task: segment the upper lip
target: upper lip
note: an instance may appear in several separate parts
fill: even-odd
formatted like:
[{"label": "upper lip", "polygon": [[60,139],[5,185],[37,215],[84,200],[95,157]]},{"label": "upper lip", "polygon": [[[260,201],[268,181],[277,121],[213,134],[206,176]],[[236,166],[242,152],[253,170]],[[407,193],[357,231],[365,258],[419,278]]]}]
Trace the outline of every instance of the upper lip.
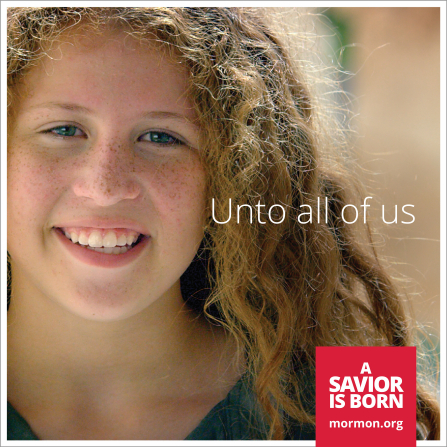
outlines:
[{"label": "upper lip", "polygon": [[149,237],[149,233],[148,229],[141,224],[132,220],[124,218],[83,218],[81,219],[71,219],[63,221],[53,225],[53,229],[54,228],[81,227],[99,229],[115,229],[119,228],[131,230]]}]

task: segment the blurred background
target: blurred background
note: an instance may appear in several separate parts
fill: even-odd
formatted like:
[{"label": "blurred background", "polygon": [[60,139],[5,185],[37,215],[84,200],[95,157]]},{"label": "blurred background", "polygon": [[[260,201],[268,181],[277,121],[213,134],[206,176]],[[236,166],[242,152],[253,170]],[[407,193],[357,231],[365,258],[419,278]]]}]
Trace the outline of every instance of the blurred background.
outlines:
[{"label": "blurred background", "polygon": [[[370,210],[379,226],[381,255],[390,262],[392,275],[399,278],[402,288],[413,305],[415,317],[433,343],[431,353],[439,353],[440,311],[440,8],[394,7],[321,8],[307,9],[310,19],[303,21],[291,7],[287,13],[280,12],[292,35],[294,26],[315,37],[313,44],[325,63],[335,65],[338,70],[332,74],[339,81],[346,95],[342,108],[347,107],[352,113],[350,125],[353,131],[351,138],[352,155],[361,168],[362,179],[367,191],[375,198],[369,202],[377,206]],[[415,207],[406,209],[416,217],[413,224],[381,224],[381,205],[385,206],[385,219],[392,221],[396,204],[398,222],[412,220],[402,212],[402,205],[411,204]]]},{"label": "blurred background", "polygon": [[[413,303],[416,318],[435,342],[439,338],[440,322],[440,8],[377,7],[363,8],[333,8],[322,10],[318,26],[328,37],[325,41],[335,63],[339,64],[341,69],[355,75],[345,75],[343,89],[353,95],[352,109],[356,115],[353,125],[357,131],[356,152],[359,163],[365,170],[366,182],[384,205],[386,221],[394,221],[394,204],[398,210],[398,222],[412,220],[400,211],[404,204],[413,204],[415,208],[407,208],[415,217],[414,223],[381,225],[380,230],[384,237],[383,255],[390,259],[396,272],[408,280],[402,282]],[[333,32],[325,33],[324,27]]]}]

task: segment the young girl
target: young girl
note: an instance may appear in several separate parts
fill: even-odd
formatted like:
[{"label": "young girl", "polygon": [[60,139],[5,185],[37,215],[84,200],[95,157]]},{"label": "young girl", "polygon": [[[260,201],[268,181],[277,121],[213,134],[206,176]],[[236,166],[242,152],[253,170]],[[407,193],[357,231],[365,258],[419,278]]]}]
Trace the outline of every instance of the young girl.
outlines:
[{"label": "young girl", "polygon": [[[8,439],[315,439],[315,346],[359,345],[406,346],[410,341],[407,324],[398,296],[371,247],[362,246],[340,216],[349,194],[345,173],[323,159],[326,141],[304,77],[291,62],[284,47],[266,24],[259,9],[218,8],[10,8],[8,12],[8,247],[11,284],[8,317]],[[436,403],[418,386],[417,406],[420,435],[429,440],[439,437],[439,415]],[[318,215],[317,202],[328,200],[327,217]],[[299,217],[305,204],[313,213],[304,225]]]}]

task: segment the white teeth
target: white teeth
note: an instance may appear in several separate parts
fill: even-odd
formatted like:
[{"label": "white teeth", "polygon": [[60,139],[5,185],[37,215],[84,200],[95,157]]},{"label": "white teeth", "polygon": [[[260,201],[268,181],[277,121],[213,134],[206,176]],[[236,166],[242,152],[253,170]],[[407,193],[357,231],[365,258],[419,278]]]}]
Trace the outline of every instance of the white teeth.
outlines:
[{"label": "white teeth", "polygon": [[102,245],[109,248],[111,247],[115,247],[117,244],[117,238],[115,233],[111,231],[109,231],[104,237],[102,241]]},{"label": "white teeth", "polygon": [[117,254],[125,253],[130,247],[133,244],[137,241],[139,234],[123,234],[118,237],[114,231],[108,231],[103,238],[102,232],[98,230],[93,230],[89,235],[88,237],[86,231],[80,231],[80,233],[64,231],[65,236],[74,243],[78,243],[88,248],[102,253]]},{"label": "white teeth", "polygon": [[103,246],[102,237],[99,231],[95,230],[91,232],[89,237],[88,240],[88,245],[91,247],[95,247],[95,248]]},{"label": "white teeth", "polygon": [[87,236],[85,232],[81,231],[79,237],[78,241],[80,245],[89,245],[89,238]]},{"label": "white teeth", "polygon": [[122,234],[117,240],[116,245],[119,246],[125,246],[127,242],[127,238],[126,235]]}]

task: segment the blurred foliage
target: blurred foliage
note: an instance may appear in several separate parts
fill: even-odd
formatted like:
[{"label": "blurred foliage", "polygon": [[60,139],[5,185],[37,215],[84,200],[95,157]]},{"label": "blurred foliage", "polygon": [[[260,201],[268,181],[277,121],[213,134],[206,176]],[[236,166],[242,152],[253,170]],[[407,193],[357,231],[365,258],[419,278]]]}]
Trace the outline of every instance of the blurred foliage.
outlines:
[{"label": "blurred foliage", "polygon": [[435,391],[439,398],[440,375],[439,377],[440,359],[440,342],[438,336],[429,332],[429,328],[419,327],[416,335],[415,344],[417,348],[417,371],[418,377],[421,382],[426,384],[427,388]]},{"label": "blurred foliage", "polygon": [[338,65],[341,70],[349,72],[353,70],[354,64],[353,31],[348,17],[343,12],[343,8],[328,8],[322,11],[322,15],[328,19],[328,26],[334,35],[330,43]]}]

